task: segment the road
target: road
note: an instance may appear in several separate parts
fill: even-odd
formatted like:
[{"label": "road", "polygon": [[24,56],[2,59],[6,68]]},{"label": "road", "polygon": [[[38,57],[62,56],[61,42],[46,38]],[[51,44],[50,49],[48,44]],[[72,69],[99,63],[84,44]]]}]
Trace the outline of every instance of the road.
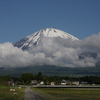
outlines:
[{"label": "road", "polygon": [[47,99],[42,96],[34,91],[29,88],[31,87],[26,87],[25,92],[25,100],[50,100],[48,99]]}]

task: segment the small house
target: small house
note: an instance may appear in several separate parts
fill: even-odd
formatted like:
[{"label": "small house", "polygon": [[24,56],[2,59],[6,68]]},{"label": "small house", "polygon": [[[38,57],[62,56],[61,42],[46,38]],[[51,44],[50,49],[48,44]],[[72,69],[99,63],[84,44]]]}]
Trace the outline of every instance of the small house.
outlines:
[{"label": "small house", "polygon": [[71,81],[67,80],[62,79],[64,80],[61,81],[61,85],[67,85],[71,84]]},{"label": "small house", "polygon": [[37,80],[31,80],[31,83],[29,84],[34,85],[38,84]]},{"label": "small house", "polygon": [[51,82],[51,85],[55,85],[55,82]]},{"label": "small house", "polygon": [[42,81],[41,80],[40,85],[44,85],[44,82]]},{"label": "small house", "polygon": [[70,83],[73,85],[79,85],[79,81],[75,81],[75,82]]}]

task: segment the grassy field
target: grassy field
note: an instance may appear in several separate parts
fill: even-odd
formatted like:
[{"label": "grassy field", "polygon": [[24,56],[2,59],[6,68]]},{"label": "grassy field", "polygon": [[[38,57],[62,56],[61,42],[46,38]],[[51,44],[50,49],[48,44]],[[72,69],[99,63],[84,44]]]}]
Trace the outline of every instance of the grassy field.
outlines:
[{"label": "grassy field", "polygon": [[82,89],[76,88],[32,88],[33,90],[38,92],[47,97],[48,98],[50,98],[52,100],[100,100],[100,89],[92,89],[82,88],[84,89],[80,88]]},{"label": "grassy field", "polygon": [[[18,89],[18,87],[14,87],[14,88],[7,86],[0,85],[0,100],[24,100],[24,92],[25,88]],[[10,91],[10,89],[15,89],[15,91]]]}]

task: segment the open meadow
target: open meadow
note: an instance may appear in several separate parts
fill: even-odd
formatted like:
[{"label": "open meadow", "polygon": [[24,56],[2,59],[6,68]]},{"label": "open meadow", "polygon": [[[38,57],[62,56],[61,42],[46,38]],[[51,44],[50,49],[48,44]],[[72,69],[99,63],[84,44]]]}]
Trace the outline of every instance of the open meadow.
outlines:
[{"label": "open meadow", "polygon": [[32,88],[33,90],[40,93],[46,97],[51,99],[52,100],[100,100],[100,88]]},{"label": "open meadow", "polygon": [[12,87],[1,85],[0,86],[0,100],[24,100],[24,92],[25,88]]}]

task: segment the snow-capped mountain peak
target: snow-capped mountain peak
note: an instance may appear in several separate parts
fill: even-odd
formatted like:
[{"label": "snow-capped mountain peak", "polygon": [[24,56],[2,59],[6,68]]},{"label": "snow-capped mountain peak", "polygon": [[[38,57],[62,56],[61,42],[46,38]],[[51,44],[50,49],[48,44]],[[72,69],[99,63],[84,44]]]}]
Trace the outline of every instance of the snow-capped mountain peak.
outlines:
[{"label": "snow-capped mountain peak", "polygon": [[37,32],[32,34],[32,35],[26,37],[28,38],[32,37],[33,35],[33,37],[37,35],[41,35],[40,36],[42,35],[48,37],[60,37],[66,39],[71,38],[73,40],[77,40],[79,39],[63,31],[57,29],[51,28],[44,28],[46,29],[41,29],[41,30]]},{"label": "snow-capped mountain peak", "polygon": [[27,48],[31,48],[30,47],[35,45],[36,47],[41,41],[42,37],[46,37],[53,38],[60,37],[64,39],[69,39],[73,41],[78,40],[80,40],[72,35],[60,30],[52,28],[46,28],[44,29],[39,30],[41,31],[36,32],[31,35],[27,36],[27,37],[22,39],[19,41],[15,43],[14,42],[14,46],[18,46],[16,47],[21,48],[24,50],[29,49]]}]

